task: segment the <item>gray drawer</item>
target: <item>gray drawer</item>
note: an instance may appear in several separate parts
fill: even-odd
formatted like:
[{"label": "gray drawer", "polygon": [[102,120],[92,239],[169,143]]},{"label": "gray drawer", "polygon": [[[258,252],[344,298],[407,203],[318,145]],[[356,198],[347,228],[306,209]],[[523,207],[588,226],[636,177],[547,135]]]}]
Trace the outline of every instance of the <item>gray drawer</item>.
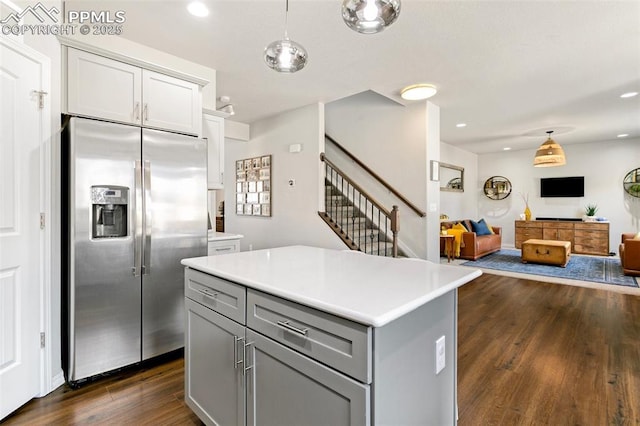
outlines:
[{"label": "gray drawer", "polygon": [[371,383],[372,379],[371,367],[372,339],[371,328],[354,322],[254,290],[247,289],[247,327],[252,329],[318,361],[334,368],[364,383]]},{"label": "gray drawer", "polygon": [[245,324],[246,300],[246,288],[223,279],[194,270],[190,268],[185,268],[185,296],[241,324]]}]

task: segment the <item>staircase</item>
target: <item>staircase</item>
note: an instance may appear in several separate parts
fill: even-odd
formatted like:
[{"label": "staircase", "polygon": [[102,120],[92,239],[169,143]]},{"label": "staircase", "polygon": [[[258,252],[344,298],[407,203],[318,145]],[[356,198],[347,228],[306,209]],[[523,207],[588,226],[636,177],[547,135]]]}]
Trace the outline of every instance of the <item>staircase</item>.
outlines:
[{"label": "staircase", "polygon": [[[325,179],[325,212],[319,212],[320,216],[345,243],[351,249],[374,255],[393,257],[398,256],[397,247],[394,252],[394,246],[390,219],[386,217],[382,211],[366,197],[357,191],[350,185],[351,193],[345,194],[329,179]],[[344,187],[344,182],[339,178],[340,186]]]}]

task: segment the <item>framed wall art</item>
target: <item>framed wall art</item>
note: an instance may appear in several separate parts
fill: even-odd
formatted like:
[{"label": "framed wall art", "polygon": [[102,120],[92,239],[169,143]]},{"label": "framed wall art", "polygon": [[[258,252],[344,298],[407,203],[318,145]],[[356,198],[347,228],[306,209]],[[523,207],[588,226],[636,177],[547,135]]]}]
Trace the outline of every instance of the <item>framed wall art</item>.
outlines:
[{"label": "framed wall art", "polygon": [[271,171],[271,155],[236,160],[236,214],[247,216],[271,216],[271,193],[270,189]]}]

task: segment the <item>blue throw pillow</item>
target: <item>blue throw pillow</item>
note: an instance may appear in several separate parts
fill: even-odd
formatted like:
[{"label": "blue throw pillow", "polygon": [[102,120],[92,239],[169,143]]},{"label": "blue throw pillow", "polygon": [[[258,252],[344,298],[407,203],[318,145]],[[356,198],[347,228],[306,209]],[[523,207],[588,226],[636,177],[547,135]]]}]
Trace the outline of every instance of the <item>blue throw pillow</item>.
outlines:
[{"label": "blue throw pillow", "polygon": [[491,235],[492,233],[488,226],[484,220],[485,219],[481,219],[479,222],[471,221],[473,232],[475,232],[477,236],[486,235]]}]

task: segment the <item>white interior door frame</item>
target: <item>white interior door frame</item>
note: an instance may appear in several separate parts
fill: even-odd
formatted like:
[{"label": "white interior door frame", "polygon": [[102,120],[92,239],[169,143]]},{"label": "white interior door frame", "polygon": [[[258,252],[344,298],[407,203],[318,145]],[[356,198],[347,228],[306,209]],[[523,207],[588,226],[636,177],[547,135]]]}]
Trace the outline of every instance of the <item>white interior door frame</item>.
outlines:
[{"label": "white interior door frame", "polygon": [[[39,185],[39,201],[41,216],[43,220],[39,237],[39,254],[40,262],[30,266],[39,269],[40,329],[41,333],[45,333],[45,339],[52,337],[52,311],[51,307],[52,269],[52,235],[53,225],[51,221],[53,211],[52,188],[52,147],[58,137],[59,133],[54,132],[51,126],[51,103],[49,94],[51,93],[51,60],[43,54],[24,44],[5,36],[0,35],[0,43],[13,49],[41,65],[40,87],[33,90],[43,92],[41,113],[39,117],[40,122],[39,149],[40,180]],[[39,396],[44,396],[53,390],[52,369],[52,347],[51,342],[46,342],[40,353]]]}]

